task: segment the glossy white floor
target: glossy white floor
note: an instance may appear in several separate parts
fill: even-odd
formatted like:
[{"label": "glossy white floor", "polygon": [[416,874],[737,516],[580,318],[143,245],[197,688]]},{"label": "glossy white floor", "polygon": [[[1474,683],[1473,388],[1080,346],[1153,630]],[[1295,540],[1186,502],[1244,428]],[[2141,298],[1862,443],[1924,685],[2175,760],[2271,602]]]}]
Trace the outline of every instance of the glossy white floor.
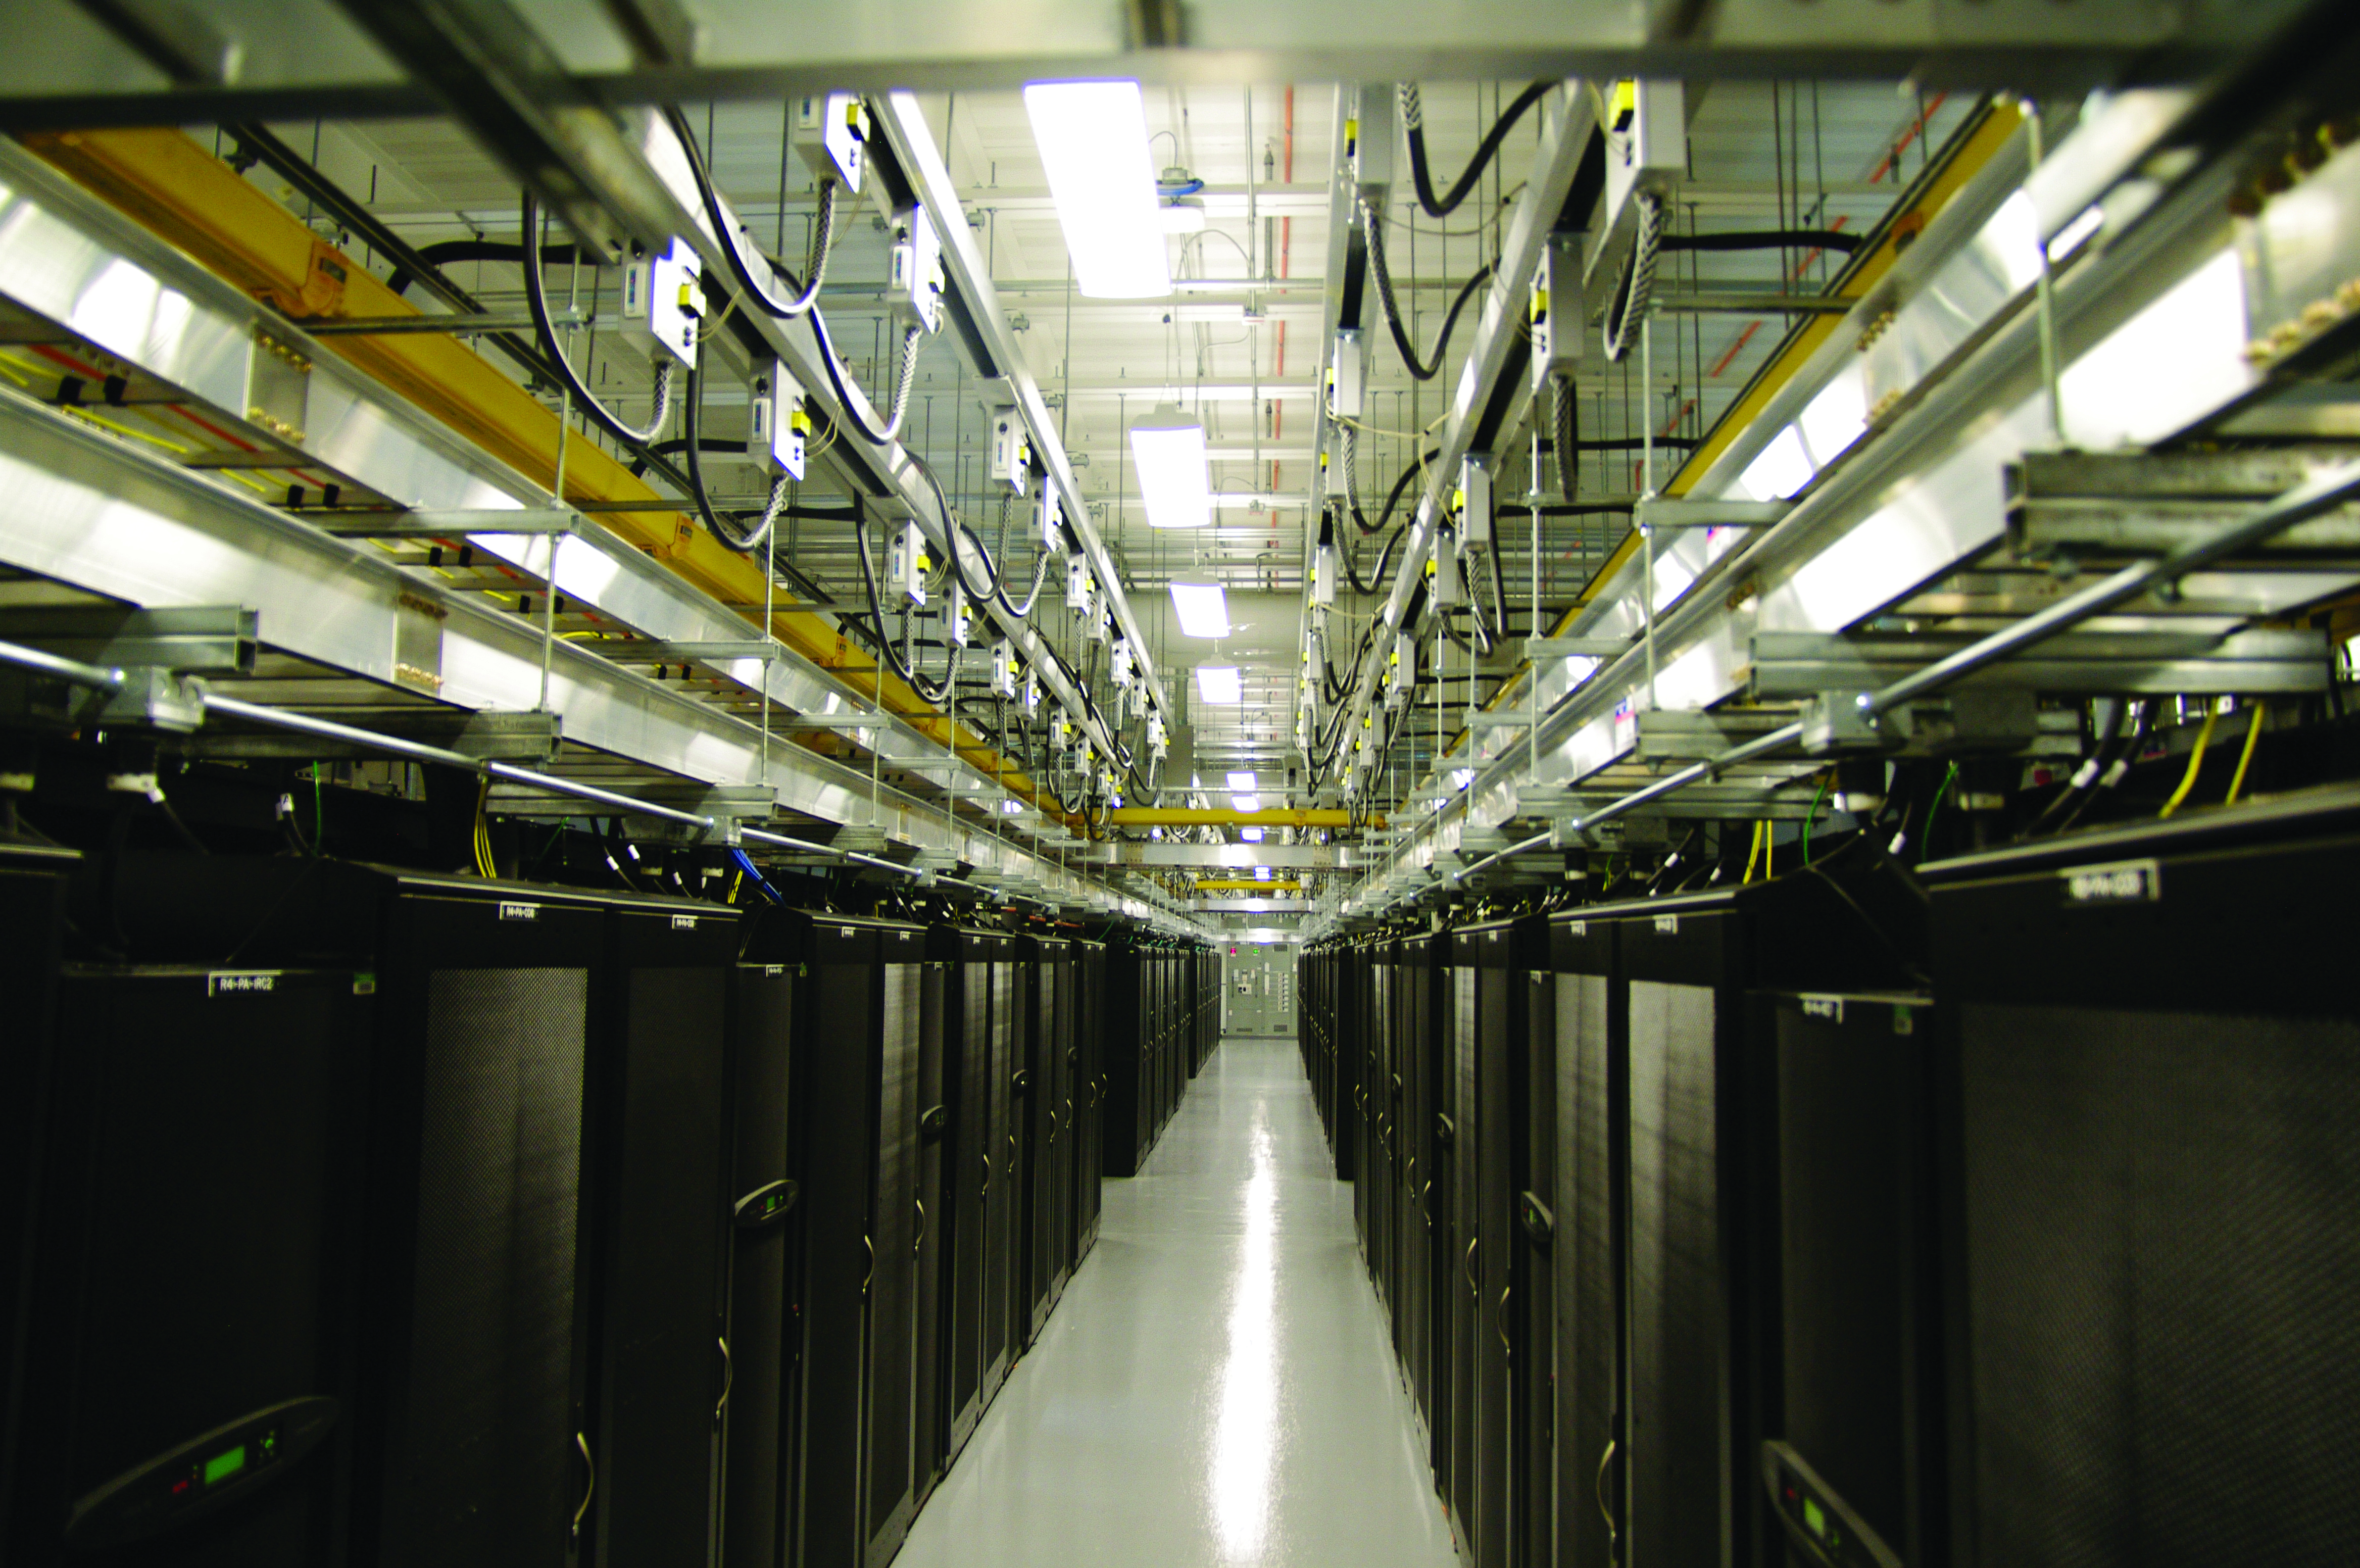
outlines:
[{"label": "glossy white floor", "polygon": [[1108,1182],[1101,1234],[1035,1347],[1016,1367],[966,1450],[913,1524],[895,1568],[1197,1568],[1245,1564],[1367,1568],[1452,1568],[1456,1559],[1393,1362],[1383,1320],[1354,1245],[1349,1187],[1334,1180],[1294,1042],[1230,1037],[1212,1055],[1140,1178]]}]

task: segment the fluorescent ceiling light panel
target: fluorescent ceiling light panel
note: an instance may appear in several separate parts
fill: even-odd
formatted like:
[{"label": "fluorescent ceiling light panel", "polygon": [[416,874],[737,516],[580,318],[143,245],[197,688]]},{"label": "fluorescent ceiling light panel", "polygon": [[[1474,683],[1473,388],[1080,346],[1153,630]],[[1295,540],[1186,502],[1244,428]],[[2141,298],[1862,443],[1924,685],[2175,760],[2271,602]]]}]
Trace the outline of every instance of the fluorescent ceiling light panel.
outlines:
[{"label": "fluorescent ceiling light panel", "polygon": [[1200,420],[1173,405],[1163,405],[1133,424],[1129,434],[1150,526],[1161,529],[1204,528],[1211,522],[1212,500],[1205,433]]},{"label": "fluorescent ceiling light panel", "polygon": [[1232,706],[1241,705],[1242,688],[1239,669],[1234,666],[1200,666],[1196,670],[1196,682],[1201,699],[1208,704]]},{"label": "fluorescent ceiling light panel", "polygon": [[1164,297],[1172,291],[1165,242],[1165,218],[1159,208],[1142,91],[1134,81],[1036,82],[1023,89],[1026,106],[1074,268],[1076,287],[1086,297],[1124,299]]},{"label": "fluorescent ceiling light panel", "polygon": [[1240,813],[1251,813],[1259,811],[1262,807],[1257,795],[1251,794],[1237,794],[1230,796],[1233,809]]},{"label": "fluorescent ceiling light panel", "polygon": [[1173,583],[1169,588],[1183,635],[1201,639],[1216,639],[1229,636],[1232,629],[1227,611],[1225,589],[1219,585]]},{"label": "fluorescent ceiling light panel", "polygon": [[1242,842],[1251,843],[1260,843],[1264,840],[1265,829],[1258,826],[1250,826],[1240,828],[1240,838]]},{"label": "fluorescent ceiling light panel", "polygon": [[1252,771],[1229,771],[1227,774],[1227,784],[1233,793],[1251,793],[1258,789],[1258,779]]}]

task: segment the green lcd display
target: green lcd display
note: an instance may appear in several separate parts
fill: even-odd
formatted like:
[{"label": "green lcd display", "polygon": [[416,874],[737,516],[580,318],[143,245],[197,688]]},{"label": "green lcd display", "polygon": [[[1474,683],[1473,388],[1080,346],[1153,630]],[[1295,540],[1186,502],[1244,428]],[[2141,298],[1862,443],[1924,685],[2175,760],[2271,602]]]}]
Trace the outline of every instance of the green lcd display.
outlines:
[{"label": "green lcd display", "polygon": [[246,1446],[241,1444],[207,1460],[203,1472],[204,1484],[209,1487],[240,1473],[246,1464],[247,1453]]},{"label": "green lcd display", "polygon": [[1803,1520],[1813,1534],[1823,1537],[1825,1533],[1825,1517],[1821,1508],[1811,1498],[1807,1497],[1802,1499]]}]

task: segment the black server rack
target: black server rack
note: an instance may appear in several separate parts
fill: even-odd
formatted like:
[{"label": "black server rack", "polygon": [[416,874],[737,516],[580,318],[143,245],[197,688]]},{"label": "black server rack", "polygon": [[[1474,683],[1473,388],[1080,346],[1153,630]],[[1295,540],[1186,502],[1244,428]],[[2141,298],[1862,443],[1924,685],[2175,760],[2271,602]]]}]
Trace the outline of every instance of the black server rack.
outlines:
[{"label": "black server rack", "polygon": [[1066,1044],[1070,1021],[1070,943],[1063,938],[1035,938],[1034,983],[1028,1024],[1022,1098],[1028,1156],[1024,1168],[1023,1231],[1024,1285],[1019,1321],[1021,1336],[1027,1344],[1041,1331],[1065,1284],[1069,1266],[1070,1179],[1065,1173],[1072,1140],[1059,1136],[1066,1095]]},{"label": "black server rack", "polygon": [[1461,927],[1453,934],[1454,1035],[1454,1245],[1459,1269],[1449,1287],[1454,1339],[1452,1465],[1448,1488],[1456,1530],[1477,1568],[1509,1568],[1514,1543],[1511,1521],[1525,1490],[1515,1464],[1516,1379],[1531,1357],[1519,1323],[1518,1299],[1530,1299],[1530,1242],[1517,1214],[1530,1184],[1527,1109],[1531,1101],[1531,970],[1545,951],[1545,936],[1536,921],[1491,923]]},{"label": "black server rack", "polygon": [[1076,1010],[1073,1031],[1075,1128],[1074,1172],[1075,1258],[1076,1266],[1093,1246],[1098,1234],[1106,1165],[1106,1112],[1102,1055],[1104,1045],[1103,1004],[1108,949],[1101,941],[1075,941]]},{"label": "black server rack", "polygon": [[1451,1288],[1458,1271],[1452,1241],[1454,1190],[1453,1011],[1449,938],[1446,932],[1426,932],[1401,938],[1401,967],[1408,971],[1415,1095],[1420,1113],[1411,1169],[1422,1236],[1413,1235],[1415,1283],[1409,1296],[1418,1321],[1413,1337],[1418,1402],[1426,1419],[1429,1465],[1439,1487],[1448,1469],[1452,1392]]},{"label": "black server rack", "polygon": [[1627,1343],[1622,1548],[1632,1561],[1716,1561],[1740,1568],[1761,1560],[1770,1520],[1760,1473],[1761,1435],[1778,1412],[1777,1363],[1771,1353],[1776,1287],[1775,1196],[1761,1176],[1757,1107],[1772,1102],[1776,1052],[1752,993],[1769,990],[1871,991],[1907,988],[1908,954],[1919,949],[1908,906],[1888,909],[1874,878],[1848,891],[1835,876],[1813,872],[1747,887],[1591,908],[1588,921],[1614,920],[1627,1034]]},{"label": "black server rack", "polygon": [[1924,995],[1782,995],[1770,1001],[1775,1093],[1759,1104],[1762,1179],[1776,1191],[1774,1323],[1765,1346],[1774,1361],[1776,1404],[1766,1412],[1759,1476],[1796,1556],[1806,1563],[1939,1564],[1948,1561],[1943,1496],[1944,1411],[1935,1190],[1934,1016]]},{"label": "black server rack", "polygon": [[1431,1256],[1436,1245],[1427,1191],[1436,1171],[1434,1103],[1430,1080],[1433,941],[1426,938],[1408,938],[1389,943],[1397,1102],[1395,1140],[1399,1185],[1395,1201],[1395,1282],[1392,1311],[1393,1339],[1404,1382],[1426,1420],[1430,1392]]},{"label": "black server rack", "polygon": [[1552,1210],[1548,1310],[1554,1312],[1556,1562],[1568,1568],[1609,1568],[1617,1562],[1628,1447],[1624,1426],[1628,1302],[1623,1288],[1627,1239],[1628,1041],[1624,991],[1617,980],[1615,922],[1576,914],[1550,920],[1547,1025],[1551,1033],[1554,1186],[1542,1195]]},{"label": "black server rack", "polygon": [[897,922],[773,908],[752,921],[742,955],[748,963],[799,966],[793,1069],[802,1241],[803,1357],[794,1560],[804,1568],[849,1568],[890,1558],[913,1512],[913,1281],[918,1127],[917,1085],[925,931]]},{"label": "black server rack", "polygon": [[727,1380],[722,1436],[725,1454],[722,1561],[731,1568],[784,1568],[799,1509],[802,1304],[800,1141],[795,1129],[798,963],[739,962],[731,1013],[732,1155]]},{"label": "black server rack", "polygon": [[1100,1036],[1101,1071],[1105,1083],[1103,1170],[1108,1177],[1129,1177],[1138,1173],[1150,1149],[1148,1059],[1145,1044],[1150,1025],[1145,985],[1147,971],[1136,942],[1118,935],[1107,948],[1104,960],[1104,994]]},{"label": "black server rack", "polygon": [[1337,1029],[1323,1058],[1326,1104],[1335,1175],[1338,1180],[1354,1181],[1359,1160],[1360,1124],[1362,1109],[1360,1078],[1367,1032],[1366,1010],[1368,1003],[1365,958],[1357,943],[1347,943],[1338,959]]},{"label": "black server rack", "polygon": [[944,1464],[956,1457],[973,1431],[989,1391],[986,1375],[988,1281],[1005,1270],[1005,1256],[994,1259],[993,1237],[1006,1234],[1006,1223],[992,1223],[1008,1203],[1007,1190],[993,1186],[994,1151],[1000,1146],[995,1105],[1004,1119],[1005,1096],[994,1097],[996,1032],[995,1000],[1017,939],[1002,932],[938,928],[933,939],[945,967],[943,1035],[948,1113],[942,1136],[945,1195],[942,1204],[942,1234],[947,1255],[943,1269]]},{"label": "black server rack", "polygon": [[[9,1022],[0,1036],[0,1521],[12,1518],[23,1380],[28,1365],[27,1268],[31,1230],[38,1201],[39,1149],[54,1065],[53,1044],[67,878],[80,860],[72,851],[11,844],[0,850],[0,1003]],[[5,1560],[7,1534],[0,1529],[0,1560]]]},{"label": "black server rack", "polygon": [[[605,902],[574,891],[374,870],[331,861],[129,855],[93,888],[93,909],[137,963],[75,972],[71,1059],[43,1135],[44,1163],[74,1178],[50,1182],[33,1268],[45,1382],[28,1388],[24,1418],[51,1440],[17,1450],[11,1560],[49,1561],[60,1533],[79,1545],[125,1541],[126,1560],[564,1564],[598,1540],[593,1310],[598,1217],[591,1177],[599,1063],[590,1022],[594,976],[606,949]],[[158,1303],[186,1316],[178,1332],[157,1332]],[[173,1223],[124,1226],[169,1201]]]},{"label": "black server rack", "polygon": [[606,901],[606,948],[593,988],[593,1112],[587,1164],[594,1176],[595,1368],[592,1452],[604,1482],[594,1560],[612,1567],[650,1561],[710,1560],[724,1400],[732,1380],[727,1329],[730,1209],[728,1013],[738,949],[738,911],[684,900],[620,894]]},{"label": "black server rack", "polygon": [[920,1020],[914,1093],[916,1129],[912,1278],[911,1435],[912,1511],[923,1507],[941,1472],[946,1453],[945,1425],[947,1360],[946,1321],[949,1200],[946,1137],[956,1058],[951,1035],[952,995],[960,966],[943,955],[942,931],[930,929],[920,988]]},{"label": "black server rack", "polygon": [[1393,1097],[1394,1042],[1391,943],[1372,938],[1362,947],[1370,996],[1366,1052],[1362,1074],[1363,1157],[1353,1186],[1356,1230],[1365,1262],[1383,1306],[1389,1308],[1394,1292],[1391,1199],[1396,1186],[1393,1135],[1396,1109]]},{"label": "black server rack", "polygon": [[984,1304],[981,1323],[982,1400],[987,1404],[998,1390],[1025,1340],[1018,1308],[1024,1278],[1024,1102],[1020,1089],[1028,1044],[1026,1030],[1034,966],[1030,938],[1010,938],[991,958],[989,1055],[985,1091],[986,1119],[984,1186]]},{"label": "black server rack", "polygon": [[2350,922],[2333,912],[2360,860],[2360,790],[2340,788],[2145,828],[2102,833],[1930,867],[1936,997],[1948,1022],[1944,1180],[1958,1430],[1954,1519],[1961,1564],[2346,1563],[2360,1556],[2360,1030],[2350,990]]}]

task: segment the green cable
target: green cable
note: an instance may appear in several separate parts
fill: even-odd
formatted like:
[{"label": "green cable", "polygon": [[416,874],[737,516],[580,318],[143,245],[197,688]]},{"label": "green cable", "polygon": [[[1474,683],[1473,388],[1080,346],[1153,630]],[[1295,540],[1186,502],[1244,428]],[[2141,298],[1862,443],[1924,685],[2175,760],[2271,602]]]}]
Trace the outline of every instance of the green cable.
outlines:
[{"label": "green cable", "polygon": [[1931,832],[1936,814],[1958,772],[1958,765],[1954,762],[1950,764],[1943,780],[1931,802],[1921,834],[1926,845],[1930,849]]},{"label": "green cable", "polygon": [[1822,774],[1819,788],[1808,812],[1800,834],[1803,862],[1807,867],[1811,863],[1810,834],[1817,810],[1826,795],[1832,772]]}]

